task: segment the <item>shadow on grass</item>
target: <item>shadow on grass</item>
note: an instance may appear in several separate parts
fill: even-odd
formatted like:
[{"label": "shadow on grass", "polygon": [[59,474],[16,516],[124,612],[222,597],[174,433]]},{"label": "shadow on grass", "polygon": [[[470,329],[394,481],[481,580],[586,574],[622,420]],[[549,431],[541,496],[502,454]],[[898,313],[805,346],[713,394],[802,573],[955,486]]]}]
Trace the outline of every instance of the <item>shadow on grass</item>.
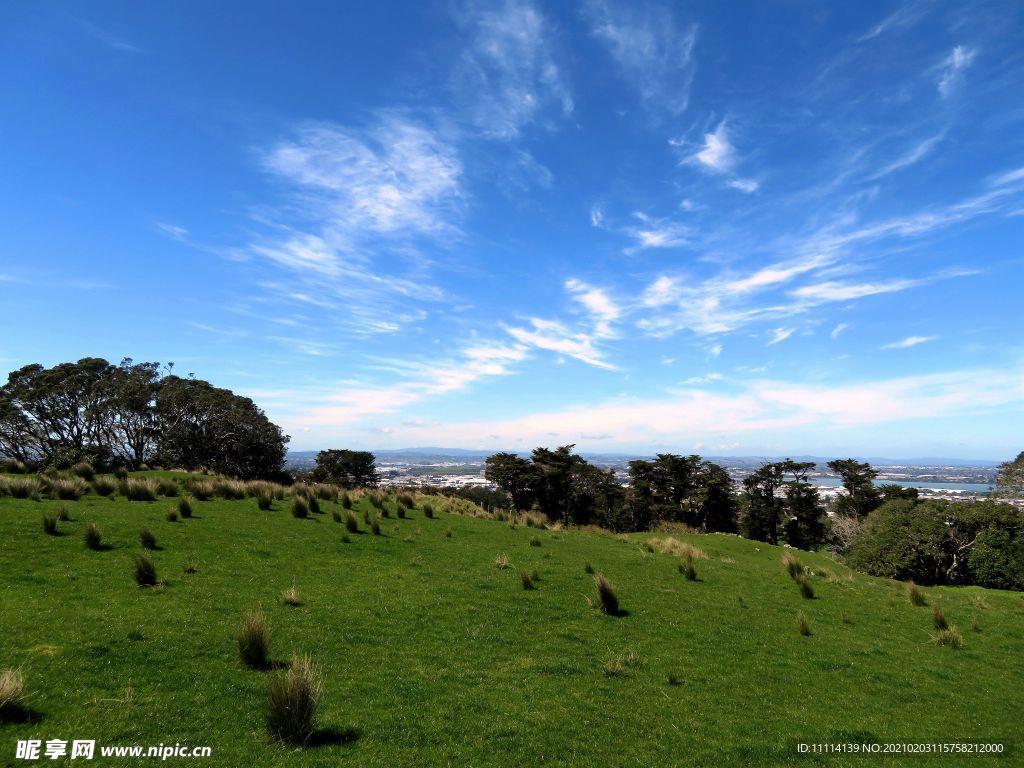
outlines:
[{"label": "shadow on grass", "polygon": [[41,722],[43,718],[42,713],[23,705],[10,705],[0,709],[0,723],[19,724],[35,724]]},{"label": "shadow on grass", "polygon": [[361,732],[358,728],[352,727],[330,727],[318,729],[314,732],[305,743],[305,746],[312,748],[326,746],[347,744],[355,741],[361,736]]}]

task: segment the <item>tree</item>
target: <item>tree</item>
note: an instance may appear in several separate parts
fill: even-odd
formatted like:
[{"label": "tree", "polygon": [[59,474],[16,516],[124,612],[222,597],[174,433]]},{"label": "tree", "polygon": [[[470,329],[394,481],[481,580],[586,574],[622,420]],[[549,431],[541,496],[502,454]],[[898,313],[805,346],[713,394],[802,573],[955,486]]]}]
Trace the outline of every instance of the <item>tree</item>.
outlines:
[{"label": "tree", "polygon": [[135,467],[151,462],[154,457],[160,430],[155,405],[160,385],[159,364],[152,362],[135,364],[131,358],[124,358],[117,368],[112,368],[107,386],[109,398],[109,417],[106,422],[107,438],[111,453],[124,464]]},{"label": "tree", "polygon": [[380,480],[375,465],[375,456],[372,452],[332,449],[318,452],[312,476],[316,481],[336,483],[347,489],[362,487],[375,487]]},{"label": "tree", "polygon": [[746,511],[741,521],[743,535],[748,538],[774,544],[778,544],[778,525],[783,506],[776,493],[783,483],[784,475],[781,462],[765,464],[742,481],[746,497]]},{"label": "tree", "polygon": [[882,498],[878,489],[874,486],[873,481],[879,474],[867,463],[857,462],[854,458],[843,459],[830,461],[826,464],[830,469],[840,475],[846,494],[837,500],[837,513],[863,518],[882,503]]},{"label": "tree", "polygon": [[579,521],[589,501],[586,494],[586,485],[575,482],[575,476],[581,467],[588,464],[582,457],[572,452],[575,445],[571,444],[553,450],[542,447],[535,448],[531,457],[537,471],[536,499],[542,511],[550,520],[559,520],[567,527],[574,519]]},{"label": "tree", "polygon": [[786,529],[787,533],[787,542],[792,546],[809,550],[817,549],[824,543],[826,532],[825,516],[817,489],[807,481],[809,471],[815,467],[815,462],[795,462],[788,459],[780,464],[782,472],[791,475],[794,479],[785,483],[786,507],[789,519]]},{"label": "tree", "polygon": [[738,507],[734,484],[726,469],[712,462],[705,461],[701,463],[698,477],[699,513],[698,523],[700,528],[705,531],[733,533],[737,531]]},{"label": "tree", "polygon": [[997,491],[1002,495],[1017,497],[1024,496],[1024,452],[1020,452],[1014,460],[1005,462],[999,466],[996,477]]},{"label": "tree", "polygon": [[529,510],[532,505],[539,476],[533,464],[528,460],[520,457],[513,453],[504,452],[495,454],[487,458],[485,464],[485,478],[508,494],[512,507],[519,512]]}]

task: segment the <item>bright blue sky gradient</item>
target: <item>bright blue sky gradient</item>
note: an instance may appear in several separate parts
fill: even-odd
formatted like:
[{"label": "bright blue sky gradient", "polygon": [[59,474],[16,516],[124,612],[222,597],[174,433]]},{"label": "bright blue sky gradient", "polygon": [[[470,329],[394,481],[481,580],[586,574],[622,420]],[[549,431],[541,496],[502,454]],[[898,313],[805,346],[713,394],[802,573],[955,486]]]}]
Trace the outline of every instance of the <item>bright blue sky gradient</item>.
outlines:
[{"label": "bright blue sky gradient", "polygon": [[13,2],[0,11],[0,358],[5,369],[90,356],[158,360],[252,397],[293,436],[292,448],[446,446],[520,449],[573,442],[588,451],[671,451],[750,455],[796,453],[1007,458],[1024,448],[1024,280],[1024,6],[1017,2],[752,3],[470,2],[266,3]]}]

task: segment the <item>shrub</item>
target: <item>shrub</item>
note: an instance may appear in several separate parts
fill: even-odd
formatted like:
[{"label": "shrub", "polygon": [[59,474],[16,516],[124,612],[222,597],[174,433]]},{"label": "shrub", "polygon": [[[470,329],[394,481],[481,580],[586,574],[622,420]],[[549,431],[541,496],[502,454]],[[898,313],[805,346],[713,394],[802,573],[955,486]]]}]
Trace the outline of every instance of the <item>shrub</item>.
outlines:
[{"label": "shrub", "polygon": [[294,607],[301,606],[303,602],[300,594],[294,585],[280,593],[280,602],[285,605]]},{"label": "shrub", "polygon": [[43,530],[47,535],[56,536],[58,535],[57,520],[56,516],[45,514],[42,517],[42,526]]},{"label": "shrub", "polygon": [[529,545],[532,547],[541,547],[542,543],[540,539],[536,536],[532,536],[529,541]]},{"label": "shrub", "polygon": [[423,503],[422,509],[424,516],[429,519],[434,519],[434,509],[432,505],[428,503]]},{"label": "shrub", "polygon": [[493,564],[496,569],[500,570],[504,570],[509,568],[511,564],[509,559],[507,555],[503,554],[499,554],[495,559]]},{"label": "shrub", "polygon": [[933,636],[933,640],[939,645],[950,646],[955,649],[959,649],[963,647],[963,640],[961,634],[956,626],[950,626],[947,628],[941,629]]},{"label": "shrub", "polygon": [[789,576],[795,580],[805,573],[806,569],[800,560],[790,551],[785,551],[782,558],[782,562]]},{"label": "shrub", "polygon": [[140,531],[140,535],[139,537],[141,546],[146,549],[150,550],[154,550],[157,548],[155,536],[148,528],[144,528]]},{"label": "shrub", "polygon": [[178,502],[178,513],[181,518],[191,518],[193,514],[193,509],[189,499],[185,497],[181,497]]},{"label": "shrub", "polygon": [[21,712],[24,706],[24,682],[22,673],[18,670],[8,668],[0,672],[0,720],[13,719]]},{"label": "shrub", "polygon": [[678,563],[678,571],[685,576],[688,581],[697,581],[697,575],[693,560],[693,558],[688,556],[683,560]]},{"label": "shrub", "polygon": [[796,582],[799,588],[801,595],[804,599],[814,599],[814,592],[810,580],[805,573],[801,573],[796,579]]},{"label": "shrub", "polygon": [[158,487],[158,483],[152,479],[144,478],[132,478],[123,483],[124,488],[123,493],[129,500],[136,501],[155,501],[157,497]]},{"label": "shrub", "polygon": [[295,656],[287,670],[277,674],[270,680],[269,691],[268,729],[273,738],[298,747],[305,744],[314,733],[316,709],[322,694],[322,684],[320,674],[307,656]]},{"label": "shrub", "polygon": [[910,603],[915,606],[924,606],[927,604],[923,590],[911,580],[907,582],[907,590]]},{"label": "shrub", "polygon": [[244,499],[247,494],[247,488],[245,483],[238,481],[225,478],[217,479],[213,484],[213,489],[215,494],[227,500],[237,500]]},{"label": "shrub", "polygon": [[87,548],[93,550],[100,550],[102,546],[102,535],[100,530],[95,523],[90,523],[86,528],[84,532],[84,541]]},{"label": "shrub", "polygon": [[373,535],[380,536],[381,534],[381,529],[378,519],[374,518],[371,524],[371,530]]},{"label": "shrub", "polygon": [[796,615],[796,621],[799,633],[803,636],[807,636],[811,635],[810,623],[808,617],[800,610]]},{"label": "shrub", "polygon": [[186,485],[189,491],[198,501],[206,501],[213,497],[214,493],[214,485],[206,481],[197,481]]},{"label": "shrub", "polygon": [[353,503],[351,498],[347,492],[344,492],[341,497],[341,503],[344,509],[348,510],[352,508]]},{"label": "shrub", "polygon": [[257,501],[258,509],[265,511],[271,510],[273,498],[270,492],[261,492],[257,497]]},{"label": "shrub", "polygon": [[254,611],[244,615],[237,629],[236,636],[240,660],[247,666],[254,669],[265,669],[270,666],[269,651],[270,630],[267,618],[262,612]]},{"label": "shrub", "polygon": [[342,517],[339,511],[332,511],[332,518],[335,523],[342,523]]},{"label": "shrub", "polygon": [[326,501],[331,501],[336,502],[338,499],[338,490],[337,486],[326,484],[321,484],[316,487],[316,494],[319,499]]},{"label": "shrub", "polygon": [[85,481],[91,481],[94,477],[96,473],[92,465],[87,462],[80,462],[70,467],[70,472]]},{"label": "shrub", "polygon": [[307,518],[309,513],[309,508],[307,503],[301,495],[297,495],[293,497],[291,509],[292,516],[296,518]]},{"label": "shrub", "polygon": [[112,495],[117,489],[117,484],[112,478],[98,476],[93,479],[92,484],[93,490],[97,495],[106,497]]},{"label": "shrub", "polygon": [[58,499],[75,501],[87,492],[88,488],[84,480],[79,477],[64,479],[56,479],[50,482],[50,486],[49,491],[51,495]]},{"label": "shrub", "polygon": [[152,587],[157,585],[157,576],[155,566],[151,559],[147,556],[143,554],[136,554],[134,558],[134,575],[137,585],[141,587]]},{"label": "shrub", "polygon": [[38,479],[29,477],[30,478],[12,478],[7,481],[7,485],[8,491],[12,497],[20,499],[33,498],[37,496],[41,492],[42,486]]},{"label": "shrub", "polygon": [[177,481],[171,478],[160,478],[156,480],[157,492],[161,495],[167,497],[174,497],[178,495],[179,489]]},{"label": "shrub", "polygon": [[621,611],[615,587],[605,578],[603,574],[597,573],[594,577],[595,586],[597,590],[599,601],[599,607],[602,613],[611,616],[618,616]]},{"label": "shrub", "polygon": [[115,468],[113,473],[115,478],[119,480],[123,481],[128,479],[128,470],[123,466]]},{"label": "shrub", "polygon": [[168,512],[166,516],[167,521],[173,523],[178,522],[179,517],[177,512],[172,510],[173,511]]},{"label": "shrub", "polygon": [[345,522],[346,530],[350,533],[357,533],[359,529],[358,526],[358,521],[355,515],[350,511],[345,514]]},{"label": "shrub", "polygon": [[530,574],[525,571],[521,573],[521,580],[522,586],[524,590],[534,590],[535,586],[532,579]]},{"label": "shrub", "polygon": [[941,631],[949,628],[948,622],[940,605],[936,604],[933,608],[933,624],[936,629]]}]

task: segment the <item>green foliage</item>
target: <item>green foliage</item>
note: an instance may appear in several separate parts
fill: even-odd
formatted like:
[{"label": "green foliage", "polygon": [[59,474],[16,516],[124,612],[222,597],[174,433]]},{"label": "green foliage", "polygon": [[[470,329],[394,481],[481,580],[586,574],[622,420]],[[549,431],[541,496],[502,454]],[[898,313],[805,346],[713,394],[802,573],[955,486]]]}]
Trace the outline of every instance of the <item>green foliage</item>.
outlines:
[{"label": "green foliage", "polygon": [[236,638],[239,656],[242,662],[248,667],[259,670],[265,669],[270,666],[269,650],[270,636],[270,629],[269,622],[265,614],[260,611],[254,611],[244,615],[236,631]]},{"label": "green foliage", "polygon": [[106,497],[114,494],[117,489],[117,483],[109,477],[98,476],[93,479],[92,484],[93,490],[97,495]]},{"label": "green foliage", "polygon": [[878,507],[882,502],[881,491],[872,484],[878,473],[867,463],[861,463],[852,458],[828,461],[827,467],[839,475],[846,493],[837,499],[837,513],[862,518]]},{"label": "green foliage", "polygon": [[429,503],[423,503],[422,510],[425,518],[430,519],[434,519],[434,510],[433,506]]},{"label": "green foliage", "polygon": [[371,530],[373,535],[378,536],[382,535],[381,528],[379,522],[376,518],[373,518],[371,524]]},{"label": "green foliage", "polygon": [[949,628],[949,625],[943,610],[940,605],[937,604],[933,606],[933,624],[936,629],[941,631]]},{"label": "green foliage", "polygon": [[538,536],[532,536],[529,540],[529,545],[532,547],[541,547],[542,543]]},{"label": "green foliage", "polygon": [[86,482],[93,480],[95,474],[95,470],[91,464],[87,462],[79,462],[70,468],[71,473],[81,478]]},{"label": "green foliage", "polygon": [[172,511],[168,512],[166,518],[168,522],[178,522],[179,516],[176,511],[172,510]]},{"label": "green foliage", "polygon": [[157,585],[157,576],[155,566],[153,562],[147,555],[137,553],[134,557],[134,576],[136,584],[141,587],[153,587]]},{"label": "green foliage", "polygon": [[177,497],[179,490],[179,485],[175,479],[167,477],[156,478],[157,492],[160,496],[171,497]]},{"label": "green foliage", "polygon": [[337,484],[347,490],[363,487],[375,487],[380,480],[375,465],[375,458],[372,453],[364,451],[355,451],[344,449],[333,449],[318,452],[316,459],[316,465],[311,476],[319,482],[328,482]]},{"label": "green foliage", "polygon": [[294,746],[304,746],[314,734],[316,710],[322,694],[322,683],[320,674],[307,656],[295,656],[287,670],[274,675],[269,684],[268,730],[273,738]]},{"label": "green foliage", "polygon": [[343,508],[347,510],[352,508],[353,504],[352,498],[350,496],[347,491],[342,493],[341,499],[341,503]]},{"label": "green foliage", "polygon": [[813,587],[807,574],[805,572],[798,575],[795,580],[801,595],[805,599],[814,599],[815,596]]},{"label": "green foliage", "polygon": [[332,512],[332,518],[335,523],[342,523],[342,518],[341,513],[336,510]]},{"label": "green foliage", "polygon": [[907,586],[908,598],[911,604],[918,607],[927,605],[924,592],[918,585],[911,580],[907,582]]},{"label": "green foliage", "polygon": [[1020,452],[1012,461],[1005,462],[999,466],[996,477],[996,484],[997,490],[1000,494],[1013,497],[1024,497],[1024,452]]},{"label": "green foliage", "polygon": [[1020,590],[1024,589],[1024,537],[1018,530],[1016,538],[1010,530],[994,525],[987,525],[977,536],[971,549],[968,563],[972,582],[982,587]]}]

